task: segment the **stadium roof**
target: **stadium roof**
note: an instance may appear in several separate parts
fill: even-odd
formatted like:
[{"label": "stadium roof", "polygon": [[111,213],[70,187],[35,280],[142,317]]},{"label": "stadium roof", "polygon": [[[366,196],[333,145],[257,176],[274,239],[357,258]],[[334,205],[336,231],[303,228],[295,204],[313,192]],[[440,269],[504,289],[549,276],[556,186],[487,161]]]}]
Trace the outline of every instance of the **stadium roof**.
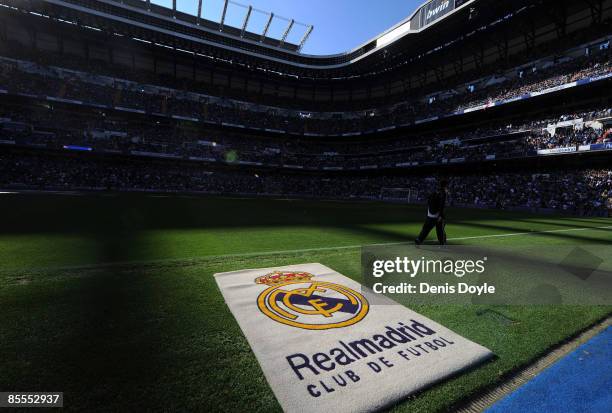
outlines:
[{"label": "stadium roof", "polygon": [[[54,16],[61,15],[68,18],[78,16],[81,21],[85,15],[90,20],[112,22],[115,26],[130,25],[132,30],[150,31],[175,37],[188,42],[214,46],[235,53],[240,53],[298,67],[313,69],[334,69],[349,66],[410,35],[416,35],[467,8],[478,0],[428,0],[409,17],[380,35],[350,51],[331,55],[306,55],[298,52],[314,28],[290,19],[281,40],[268,37],[266,28],[262,33],[254,33],[247,30],[248,19],[253,9],[248,5],[243,26],[239,28],[224,24],[225,11],[229,2],[225,1],[224,12],[219,22],[203,19],[200,14],[206,0],[198,0],[198,13],[193,15],[176,10],[177,0],[173,0],[173,7],[169,8],[154,4],[147,0],[30,0],[31,5],[39,4]],[[299,24],[306,28],[299,44],[290,43],[286,41],[287,34]],[[269,23],[275,18],[280,18],[271,13]],[[16,3],[26,3],[25,0],[17,0]]]},{"label": "stadium roof", "polygon": [[[550,30],[564,32],[569,25],[583,24],[585,12],[602,14],[602,7],[591,7],[586,3],[569,0],[428,0],[404,20],[378,36],[350,51],[329,55],[310,55],[299,53],[300,45],[279,39],[268,37],[265,31],[258,33],[248,30],[248,11],[253,9],[246,6],[245,20],[240,28],[201,18],[201,11],[194,14],[184,13],[177,9],[177,0],[173,0],[173,8],[156,5],[146,0],[0,0],[0,3],[26,16],[46,17],[49,23],[60,22],[84,29],[91,29],[107,35],[116,35],[128,42],[134,40],[171,50],[177,55],[184,54],[187,59],[203,57],[241,69],[256,70],[285,77],[338,80],[374,76],[386,72],[431,72],[437,76],[444,66],[457,62],[459,72],[463,71],[465,59],[473,61],[476,66],[483,66],[485,49],[498,50],[500,58],[505,58],[511,46],[516,54],[518,41],[521,48],[533,48],[536,36],[549,36]],[[297,24],[294,19],[288,19],[285,34]],[[198,1],[200,7],[206,7],[206,0]],[[40,19],[32,25],[42,25],[45,21]],[[308,28],[301,39],[307,38]]]}]

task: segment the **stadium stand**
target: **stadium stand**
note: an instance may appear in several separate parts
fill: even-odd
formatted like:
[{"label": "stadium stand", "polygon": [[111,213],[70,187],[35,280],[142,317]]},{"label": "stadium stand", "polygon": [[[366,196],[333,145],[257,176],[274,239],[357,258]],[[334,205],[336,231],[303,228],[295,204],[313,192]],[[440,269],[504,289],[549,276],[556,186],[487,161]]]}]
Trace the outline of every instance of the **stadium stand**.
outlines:
[{"label": "stadium stand", "polygon": [[[73,156],[50,156],[46,154],[5,154],[0,157],[0,183],[3,187],[25,189],[134,191],[176,193],[228,194],[248,196],[291,196],[311,198],[377,200],[381,198],[380,189],[386,187],[409,188],[424,197],[435,176],[425,176],[416,181],[411,177],[336,177],[292,175],[277,172],[209,171],[200,167],[127,159],[117,160],[83,159]],[[451,201],[453,205],[546,212],[553,211],[579,215],[602,215],[607,213],[607,205],[612,198],[612,169],[576,169],[563,172],[484,174],[455,176],[451,181]],[[425,201],[421,198],[412,201]]]},{"label": "stadium stand", "polygon": [[[346,54],[319,57],[299,54],[299,45],[279,44],[258,35],[216,31],[161,6],[148,10],[137,0],[126,2],[76,0],[71,2],[23,1],[4,3],[0,28],[0,129],[1,187],[44,190],[145,191],[354,199],[385,199],[383,188],[398,188],[410,192],[409,202],[422,202],[429,180],[441,175],[450,177],[454,205],[561,212],[580,215],[605,215],[612,200],[610,162],[612,119],[610,46],[612,1],[602,1],[599,9],[582,2],[554,2],[564,18],[541,12],[553,2],[456,1],[452,11],[437,21],[406,22],[421,29],[386,41],[399,27]],[[174,35],[159,32],[162,24],[174,27]]]},{"label": "stadium stand", "polygon": [[[307,117],[300,111],[286,111],[281,115],[283,108],[271,107],[259,108],[244,102],[229,100],[218,102],[211,96],[160,87],[154,85],[135,83],[125,79],[113,78],[68,70],[54,66],[42,66],[30,61],[3,59],[0,71],[0,83],[8,93],[40,96],[111,108],[121,108],[168,116],[175,116],[191,120],[218,123],[226,123],[259,129],[271,129],[293,133],[315,133],[327,135],[365,132],[435,116],[441,116],[552,89],[575,82],[612,74],[609,49],[605,49],[597,54],[574,59],[540,69],[534,61],[529,64],[530,70],[514,68],[515,78],[496,77],[493,85],[469,92],[465,87],[462,94],[456,90],[440,91],[423,101],[403,102],[400,107],[382,109],[385,115],[377,115],[372,111],[344,113],[345,119],[325,119],[326,114],[318,114],[322,118],[313,118],[310,112]],[[487,80],[481,79],[472,83],[486,84]],[[270,116],[261,116],[262,111]]]}]

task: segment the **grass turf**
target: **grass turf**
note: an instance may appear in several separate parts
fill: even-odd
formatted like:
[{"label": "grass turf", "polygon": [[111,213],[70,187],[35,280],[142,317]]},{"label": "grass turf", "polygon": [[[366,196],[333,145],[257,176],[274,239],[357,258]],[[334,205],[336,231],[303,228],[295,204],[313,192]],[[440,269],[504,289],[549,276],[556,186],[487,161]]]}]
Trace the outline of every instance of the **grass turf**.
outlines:
[{"label": "grass turf", "polygon": [[[367,203],[129,197],[12,196],[4,198],[0,210],[5,221],[0,239],[0,387],[4,391],[64,391],[66,408],[77,410],[143,410],[274,411],[280,409],[250,349],[211,277],[216,272],[318,261],[354,279],[360,276],[360,251],[357,244],[409,242],[420,229],[423,211],[420,207]],[[419,306],[414,309],[490,349],[498,356],[495,360],[415,396],[393,408],[398,411],[439,411],[491,383],[609,313],[610,307],[542,306]],[[611,242],[612,229],[596,228],[612,225],[608,218],[577,219],[495,211],[450,210],[449,238],[474,237],[534,231],[557,231],[530,235],[458,240],[454,243],[494,243],[498,245],[560,245]],[[130,263],[107,266],[112,262]]]}]

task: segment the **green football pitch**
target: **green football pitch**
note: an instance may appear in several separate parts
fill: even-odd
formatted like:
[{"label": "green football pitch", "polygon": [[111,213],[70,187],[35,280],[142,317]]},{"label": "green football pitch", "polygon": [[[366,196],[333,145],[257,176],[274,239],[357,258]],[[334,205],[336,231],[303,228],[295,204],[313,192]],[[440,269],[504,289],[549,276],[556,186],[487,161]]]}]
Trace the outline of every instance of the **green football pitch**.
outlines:
[{"label": "green football pitch", "polygon": [[[137,196],[2,195],[0,204],[0,391],[63,391],[65,407],[71,410],[100,411],[126,410],[203,411],[280,411],[279,407],[246,340],[224,302],[212,276],[216,272],[314,262],[320,262],[349,277],[360,278],[360,245],[412,242],[423,220],[423,207],[376,203]],[[417,306],[412,309],[491,349],[497,355],[492,361],[412,397],[392,409],[399,411],[442,411],[489,386],[611,313],[610,306],[480,306]],[[612,220],[605,218],[578,218],[466,209],[449,209],[447,230],[450,244],[546,246],[612,243]]]}]

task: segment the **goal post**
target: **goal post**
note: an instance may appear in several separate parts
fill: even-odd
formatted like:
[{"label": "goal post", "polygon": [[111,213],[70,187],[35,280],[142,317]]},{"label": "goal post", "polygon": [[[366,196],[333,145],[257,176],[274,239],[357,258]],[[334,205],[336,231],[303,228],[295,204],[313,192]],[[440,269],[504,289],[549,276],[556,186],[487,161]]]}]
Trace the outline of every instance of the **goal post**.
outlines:
[{"label": "goal post", "polygon": [[386,187],[381,189],[380,195],[380,199],[384,201],[392,202],[411,203],[419,202],[418,191],[412,188],[392,188]]}]

